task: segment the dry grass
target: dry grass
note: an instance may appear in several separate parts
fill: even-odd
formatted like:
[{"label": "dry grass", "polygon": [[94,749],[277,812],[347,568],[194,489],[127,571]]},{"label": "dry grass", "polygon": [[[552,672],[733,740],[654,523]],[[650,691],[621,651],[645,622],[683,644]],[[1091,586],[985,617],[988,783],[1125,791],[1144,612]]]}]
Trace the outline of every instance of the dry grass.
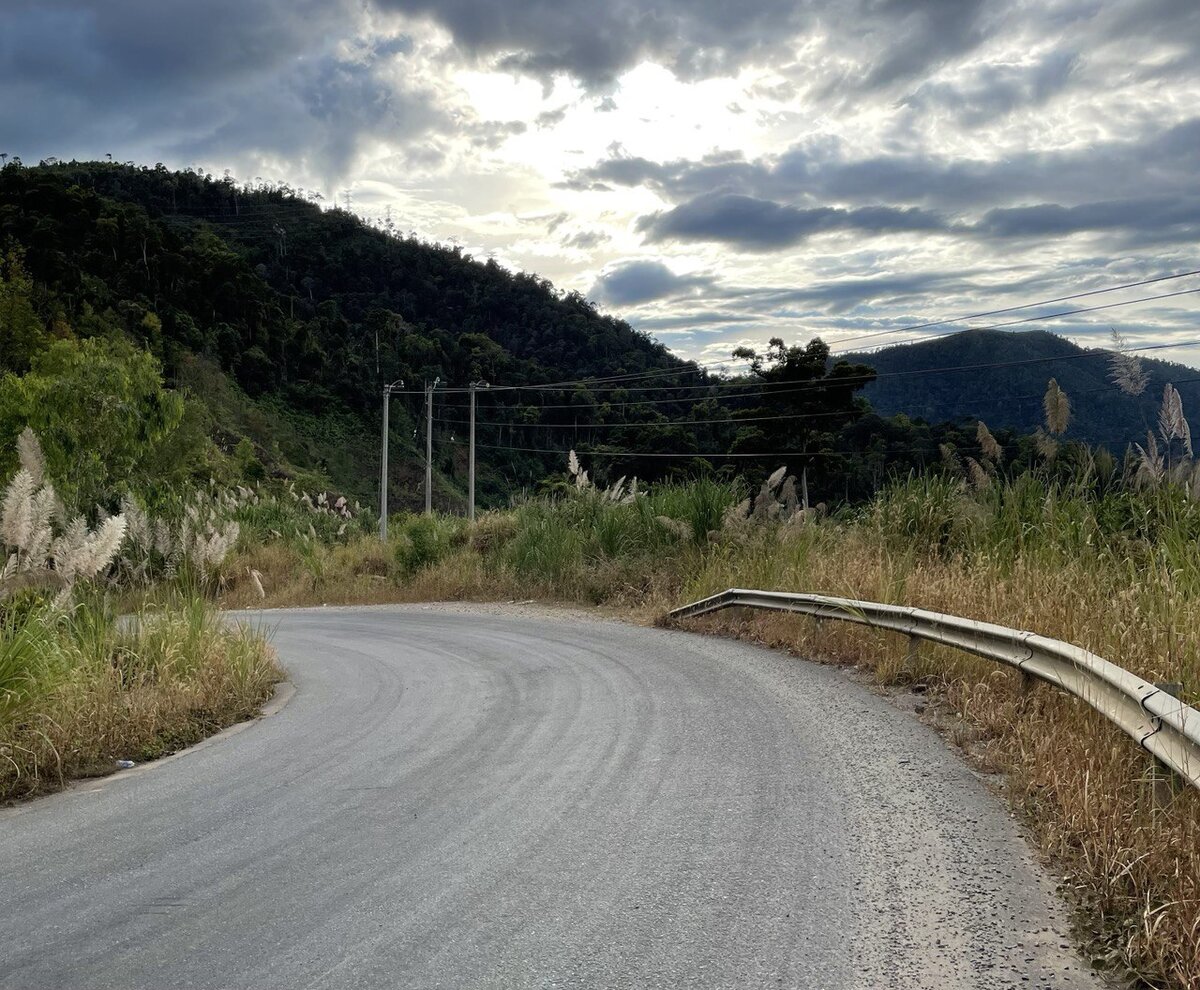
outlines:
[{"label": "dry grass", "polygon": [[[1066,892],[1086,910],[1096,958],[1137,972],[1149,986],[1200,987],[1200,794],[1180,786],[1168,807],[1156,807],[1152,797],[1152,761],[1122,733],[1082,703],[1042,685],[1023,695],[1017,674],[955,651],[923,644],[915,665],[907,663],[905,639],[853,625],[760,613],[729,612],[703,620],[706,629],[833,662],[855,664],[872,672],[881,683],[922,683],[951,711],[950,735],[983,770],[1005,773],[1009,794],[1065,882]],[[804,591],[907,604],[1032,630],[1084,646],[1147,677],[1195,682],[1200,609],[1175,598],[1168,614],[1153,605],[1170,594],[1144,573],[1138,586],[1084,561],[1053,567],[1019,564],[1008,573],[965,559],[895,559],[868,531],[831,528],[819,534],[799,534],[768,556],[752,552],[714,559],[681,597],[692,598],[731,586]]]},{"label": "dry grass", "polygon": [[68,780],[112,772],[118,759],[147,760],[173,752],[256,713],[281,675],[268,644],[257,634],[225,627],[205,603],[193,600],[169,611],[144,613],[136,622],[122,624],[100,603],[80,605],[70,616],[47,622],[37,643],[40,659],[37,689],[22,708],[0,722],[0,800],[22,798],[58,788]]},{"label": "dry grass", "polygon": [[[483,517],[473,530],[444,520],[405,530],[387,548],[368,538],[329,548],[256,547],[231,567],[225,604],[273,606],[431,600],[539,600],[599,606],[637,620],[652,620],[670,607],[734,586],[813,592],[912,605],[1026,629],[1081,645],[1152,680],[1182,681],[1189,698],[1200,684],[1200,566],[1195,553],[1200,513],[1176,499],[1120,495],[1096,502],[1025,479],[972,495],[955,484],[912,481],[853,519],[785,525],[741,523],[714,541],[687,538],[688,527],[656,524],[659,516],[682,520],[695,511],[694,533],[703,533],[722,512],[720,497],[693,498],[679,486],[652,505],[614,505],[586,495]],[[881,684],[922,684],[930,697],[929,714],[981,769],[1004,774],[1009,794],[1072,896],[1086,911],[1096,957],[1133,970],[1150,986],[1200,988],[1200,794],[1180,791],[1166,808],[1153,803],[1149,759],[1119,731],[1080,702],[1042,686],[1023,694],[1016,674],[958,652],[926,645],[910,664],[904,639],[854,625],[756,613],[727,612],[701,621],[708,630],[871,671]],[[265,602],[248,576],[251,567],[264,575]]]}]

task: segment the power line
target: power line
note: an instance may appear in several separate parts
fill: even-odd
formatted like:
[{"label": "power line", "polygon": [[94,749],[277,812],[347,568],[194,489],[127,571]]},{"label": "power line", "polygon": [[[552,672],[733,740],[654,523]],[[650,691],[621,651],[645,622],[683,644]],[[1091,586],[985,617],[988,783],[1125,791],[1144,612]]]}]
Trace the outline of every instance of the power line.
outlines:
[{"label": "power line", "polygon": [[[738,452],[667,452],[588,450],[582,453],[587,457],[686,459],[743,459],[776,460],[782,458],[845,457],[888,456],[902,454],[925,454],[936,455],[939,441],[930,438],[929,447],[889,448],[874,451],[861,449],[851,450]],[[540,448],[482,444],[476,443],[477,447],[498,450],[547,454],[562,456],[567,451],[557,448]],[[1131,442],[1121,439],[1096,441],[1096,446]],[[974,444],[961,448],[955,447],[955,453],[968,449],[973,450],[978,449]],[[462,446],[462,441],[452,439],[446,442]]]},{"label": "power line", "polygon": [[[1023,359],[1012,361],[913,369],[905,371],[879,373],[867,376],[849,376],[775,388],[758,388],[753,391],[729,395],[726,399],[738,399],[762,396],[782,395],[840,386],[861,381],[868,383],[885,379],[957,372],[1008,368],[1085,359],[1104,359],[1113,352],[1099,351],[1085,351],[1075,354]],[[705,395],[704,396],[589,403],[510,406],[498,408],[547,410],[560,409],[574,410],[605,407],[615,408],[634,405],[669,404],[721,400],[723,396]],[[1200,338],[1128,349],[1125,353],[1138,353],[1166,349],[1180,349],[1200,346]],[[743,383],[714,383],[704,386],[682,386],[679,390],[698,388],[749,388],[763,383],[750,381]],[[630,388],[626,391],[658,391],[660,388]],[[466,408],[464,404],[446,403],[443,407]]]},{"label": "power line", "polygon": [[[811,413],[800,413],[747,417],[735,417],[715,419],[650,421],[614,423],[581,423],[577,424],[481,421],[477,421],[477,426],[541,429],[562,429],[581,430],[604,429],[631,429],[653,427],[686,426],[751,423],[756,422],[837,417],[850,418],[867,414],[870,410],[855,408],[846,410]],[[466,420],[438,419],[441,424],[467,426],[470,422]]]},{"label": "power line", "polygon": [[[1098,289],[985,312],[971,316],[935,321],[839,340],[837,349],[831,349],[830,354],[851,352],[840,346],[850,340],[863,339],[953,323],[982,316],[1011,312],[1075,298],[1080,298],[1200,274],[1198,269],[1182,273],[1157,277],[1103,289]],[[973,328],[975,330],[993,330],[1091,312],[1097,312],[1200,292],[1200,288],[1193,288],[1090,307],[1084,307]],[[531,385],[493,387],[493,391],[536,390],[550,390],[572,385],[586,385],[623,380],[657,377],[665,375],[696,373],[695,369],[665,369],[659,371]],[[938,334],[932,334],[899,343],[895,346],[955,334],[963,331],[957,329]],[[593,391],[618,390],[650,390],[619,386],[597,388]],[[738,383],[713,383],[717,387],[737,387]],[[706,386],[680,386],[680,388],[700,388]],[[690,362],[699,368],[701,362]],[[728,363],[712,361],[707,364]]]},{"label": "power line", "polygon": [[[1171,298],[1200,292],[1200,287],[1090,307],[1086,307],[1037,316],[980,327],[966,328],[970,330],[991,330],[1085,313],[1096,312],[1147,302]],[[890,346],[900,346],[906,344],[915,343],[963,332],[959,330],[951,330],[898,342]],[[831,353],[846,353],[850,350],[831,350]]]},{"label": "power line", "polygon": [[[1200,269],[1154,277],[1050,298],[1044,300],[864,334],[841,339],[829,353],[847,353],[853,350],[842,345],[852,342],[934,327],[1051,304],[1057,302],[1093,296],[1200,274]],[[700,373],[707,366],[720,366],[730,362],[723,360],[706,362],[694,361],[686,362],[683,367],[528,385],[493,386],[492,391],[528,391],[555,390],[575,385],[598,386],[603,384]],[[242,218],[240,208],[231,216],[227,213],[219,217],[222,222],[232,225],[258,224],[257,231],[266,234],[275,232],[273,215],[285,210],[293,210],[300,214],[309,214],[302,219],[314,219],[313,210],[324,213],[319,206],[303,201],[286,203],[250,203],[243,209],[260,211],[261,216]],[[1190,289],[1093,307],[1086,307],[995,324],[974,329],[984,330],[997,329],[1170,298],[1200,291],[1200,289]],[[960,332],[952,330],[945,333],[928,335],[899,343],[908,344]],[[752,383],[716,383],[728,387],[744,387]],[[461,388],[448,388],[444,392],[460,394],[468,390]],[[611,386],[597,391],[623,389],[627,386]],[[708,387],[702,386],[679,386],[680,389]],[[174,216],[196,216],[200,214],[178,214]],[[415,389],[408,394],[417,394]]]},{"label": "power line", "polygon": [[[1110,352],[1102,350],[1086,351],[1079,354],[1027,359],[1013,362],[1002,362],[932,368],[825,379],[806,386],[797,386],[786,389],[764,389],[760,394],[781,394],[787,391],[800,391],[810,388],[835,387],[857,381],[872,381],[885,378],[968,370],[977,370],[1101,357]],[[972,329],[987,330],[1050,319],[1062,316],[1109,309],[1184,295],[1200,293],[1200,287],[1132,300],[1035,317]],[[629,392],[660,391],[668,387],[677,390],[750,388],[763,385],[756,381],[715,381],[704,385],[686,386],[615,386],[594,388],[589,391],[625,391]],[[1200,341],[1183,341],[1131,348],[1125,353],[1140,353],[1158,350],[1200,346]],[[963,332],[963,330],[900,342],[896,346]],[[559,406],[547,405],[538,408],[587,408],[588,404],[564,404]],[[656,400],[662,402],[676,402],[693,401],[686,398]],[[694,401],[704,401],[712,396],[706,396]],[[459,388],[446,391],[464,391]],[[594,403],[598,406],[607,403]]]},{"label": "power line", "polygon": [[[1096,312],[1191,294],[1200,293],[1200,288],[1193,288],[1089,307],[1085,307],[988,325],[983,327],[968,328],[974,330],[994,330],[1091,312]],[[568,385],[587,384],[591,382],[601,383],[625,378],[629,379],[646,378],[664,375],[694,372],[691,368],[687,371],[665,371],[571,381],[528,386],[506,386],[492,389],[495,391],[532,390],[549,390]],[[1104,290],[1093,290],[1073,296],[1060,297],[1063,299],[1076,298],[1134,286],[1184,277],[1188,275],[1200,274],[1200,270],[1175,275],[1165,276]],[[903,341],[894,346],[956,334],[964,331],[955,329],[938,334],[933,334],[907,341]],[[1045,305],[1056,300],[1049,300],[1039,303],[1032,303],[993,312],[1004,312],[1027,308],[1038,305]],[[620,386],[593,389],[597,391],[618,390],[634,391],[651,389]],[[736,383],[717,382],[713,387],[737,387]],[[831,349],[830,354],[847,353],[850,349],[842,349]],[[921,326],[940,325],[956,321],[946,320],[933,324],[926,324]],[[898,328],[888,333],[920,328]],[[681,389],[690,388],[699,388],[705,386],[680,386]],[[1147,347],[1134,350],[1149,350],[1154,348]]]},{"label": "power line", "polygon": [[1160,276],[1110,287],[1091,290],[1056,297],[1045,300],[934,321],[865,334],[839,340],[837,344],[923,329],[1008,313],[1069,300],[1087,297],[1200,274],[1200,269],[1175,274]]},{"label": "power line", "polygon": [[[492,386],[489,391],[493,392],[512,391],[558,391],[565,390],[567,386],[592,384],[626,380],[637,380],[668,376],[680,376],[700,373],[706,370],[699,362],[689,362],[684,366],[672,369],[656,369],[651,371],[622,374],[567,381],[529,385],[520,385]],[[643,389],[657,391],[670,388],[685,389],[712,387],[708,385],[687,386],[660,385]],[[597,391],[609,391],[632,390],[623,385],[613,385],[592,390]],[[446,393],[465,394],[469,389],[462,387],[452,387],[442,390]],[[727,364],[731,362],[723,361],[713,364]]]},{"label": "power line", "polygon": [[[600,429],[633,429],[653,427],[690,426],[734,424],[841,417],[857,421],[872,414],[886,421],[890,418],[873,409],[852,408],[844,410],[808,413],[794,413],[763,416],[731,417],[723,418],[600,423],[542,423],[494,421],[477,421],[475,425],[500,428],[581,430],[586,431]],[[1004,396],[997,400],[1006,403],[1043,400],[1043,392],[1017,396]],[[1117,386],[1111,384],[1088,389],[1072,390],[1068,397],[1115,391]],[[437,423],[450,426],[468,426],[470,421],[454,419],[438,418]],[[1200,382],[1199,377],[1178,379],[1168,384],[1176,385]]]},{"label": "power line", "polygon": [[[668,386],[632,387],[626,384],[615,385],[606,383],[635,381],[668,376],[675,377],[702,373],[709,367],[717,367],[730,363],[725,360],[685,362],[681,367],[527,385],[494,386],[491,391],[536,391],[559,390],[569,386],[583,385],[594,391],[657,391],[663,388],[674,388],[680,391],[713,388],[750,388],[759,382],[716,382],[690,386]],[[870,339],[908,331],[950,324],[985,316],[1017,311],[1055,302],[1091,296],[1200,274],[1199,269],[1055,297],[1042,301],[995,309],[970,315],[911,325],[842,339],[830,354],[850,353],[851,349],[842,346],[852,341]],[[248,204],[232,216],[227,214],[219,218],[226,224],[246,226],[244,220],[257,225],[257,231],[267,235],[276,233],[272,215],[286,208],[311,215],[314,210],[324,213],[316,204],[298,202],[289,204]],[[1160,300],[1200,292],[1199,288],[1178,291],[1092,307],[1085,307],[994,324],[972,329],[991,330]],[[956,329],[940,334],[933,334],[898,342],[896,346],[924,341],[961,332]],[[261,211],[262,217],[242,217],[239,212],[254,209]],[[696,400],[684,399],[652,400],[660,403],[691,401],[706,401],[708,397]],[[169,218],[192,218],[198,214],[163,214]],[[463,394],[466,388],[447,388],[444,394]],[[1184,344],[1132,349],[1136,351],[1159,349],[1172,346],[1191,346]],[[1087,354],[1050,359],[1032,359],[1036,361],[1066,360]],[[587,408],[586,404],[567,404],[559,408]],[[407,394],[419,394],[417,390],[407,390]],[[764,390],[758,394],[768,394],[774,390]],[[853,379],[845,378],[837,381],[847,382]],[[964,366],[982,368],[986,365]],[[620,405],[631,405],[635,403],[627,402]],[[931,371],[951,369],[927,369]]]}]

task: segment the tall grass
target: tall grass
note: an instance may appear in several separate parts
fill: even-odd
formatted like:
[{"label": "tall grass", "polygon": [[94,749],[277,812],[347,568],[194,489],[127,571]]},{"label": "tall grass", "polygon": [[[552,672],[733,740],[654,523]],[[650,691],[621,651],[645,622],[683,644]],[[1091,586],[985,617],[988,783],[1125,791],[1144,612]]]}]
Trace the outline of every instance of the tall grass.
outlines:
[{"label": "tall grass", "polygon": [[19,618],[12,616],[0,625],[0,725],[12,724],[38,702],[41,697],[51,689],[60,671],[62,656],[50,622],[40,613],[32,613]]},{"label": "tall grass", "polygon": [[[1181,682],[1185,698],[1194,702],[1200,689],[1200,506],[1175,489],[1097,494],[1027,476],[976,494],[953,482],[909,478],[884,491],[868,509],[847,519],[749,538],[715,551],[680,589],[680,599],[700,597],[731,585],[826,593],[923,607],[1035,631],[1084,646],[1154,681]],[[881,683],[920,681],[931,688],[951,734],[984,769],[1006,773],[1010,794],[1098,927],[1097,953],[1130,966],[1152,985],[1196,987],[1200,978],[1200,794],[1182,789],[1165,809],[1153,803],[1150,760],[1113,727],[1081,703],[1043,686],[1026,697],[1013,674],[948,649],[923,646],[916,665],[906,664],[904,646],[894,637],[835,622],[820,629],[791,617],[722,615],[707,621],[707,628],[874,670]]]},{"label": "tall grass", "polygon": [[[711,480],[659,486],[628,501],[591,488],[526,500],[508,512],[484,514],[473,528],[449,519],[403,520],[387,548],[367,539],[329,549],[321,584],[297,576],[285,547],[253,549],[241,562],[265,572],[270,604],[441,598],[531,598],[606,605],[649,620],[670,606],[733,586],[816,592],[919,606],[1035,631],[1084,646],[1150,679],[1181,682],[1192,701],[1200,690],[1200,506],[1179,486],[1134,487],[1031,473],[974,488],[942,476],[899,478],[867,506],[824,519],[735,510],[745,492]],[[922,683],[928,690],[931,714],[982,768],[1005,773],[1010,797],[1090,915],[1098,953],[1133,967],[1150,985],[1197,987],[1200,981],[1200,795],[1181,791],[1167,808],[1155,806],[1148,786],[1149,758],[1089,708],[1044,686],[1024,695],[1014,674],[953,650],[924,646],[914,664],[897,638],[845,624],[812,625],[794,617],[722,614],[704,621],[711,631],[748,638],[808,656],[870,668],[881,683]],[[233,603],[253,600],[244,581],[228,589]]]},{"label": "tall grass", "polygon": [[151,610],[119,622],[110,599],[91,593],[67,612],[42,606],[20,614],[11,613],[0,629],[0,800],[26,797],[61,785],[68,779],[110,772],[118,759],[146,760],[173,751],[254,713],[280,675],[265,640],[255,634],[225,626],[208,603],[198,597],[176,599],[170,608]]}]

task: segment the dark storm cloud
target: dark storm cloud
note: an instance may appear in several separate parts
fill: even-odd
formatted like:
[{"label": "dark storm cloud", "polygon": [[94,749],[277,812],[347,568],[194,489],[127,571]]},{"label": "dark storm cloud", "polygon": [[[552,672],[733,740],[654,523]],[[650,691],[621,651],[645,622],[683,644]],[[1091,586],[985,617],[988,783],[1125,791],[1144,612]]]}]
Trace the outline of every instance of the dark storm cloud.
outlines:
[{"label": "dark storm cloud", "polygon": [[885,87],[921,76],[939,67],[948,60],[973,49],[985,39],[988,27],[982,14],[989,9],[996,11],[997,5],[975,0],[881,0],[875,3],[863,4],[856,19],[844,22],[842,26],[854,32],[847,41],[857,35],[866,36],[873,56],[866,62],[827,81],[823,89],[828,96],[839,90],[861,92]]},{"label": "dark storm cloud", "polygon": [[1137,199],[1088,203],[1067,207],[1056,204],[1046,204],[988,211],[976,229],[983,234],[1004,237],[1038,237],[1090,231],[1122,230],[1132,232],[1160,232],[1169,237],[1173,228],[1181,227],[1191,229],[1200,228],[1200,197],[1153,197]]},{"label": "dark storm cloud", "polygon": [[450,31],[459,47],[474,56],[495,60],[504,67],[544,78],[563,72],[591,85],[603,85],[643,59],[653,59],[686,80],[729,73],[749,63],[792,57],[797,36],[816,31],[828,33],[843,47],[865,45],[866,70],[830,82],[861,89],[880,87],[915,76],[977,45],[985,35],[984,0],[852,0],[837,5],[813,0],[746,0],[735,5],[724,0],[660,0],[652,5],[638,0],[455,0],[373,0],[379,8],[430,17]]},{"label": "dark storm cloud", "polygon": [[665,264],[651,260],[633,260],[618,265],[599,277],[589,294],[590,298],[607,304],[619,306],[634,305],[659,299],[695,293],[712,285],[712,280],[702,276],[680,276],[671,271]]},{"label": "dark storm cloud", "polygon": [[638,228],[651,241],[715,241],[734,244],[748,250],[769,250],[794,245],[815,234],[843,230],[879,233],[902,231],[935,231],[947,229],[945,221],[936,215],[917,208],[900,209],[883,206],[869,206],[849,210],[827,207],[803,209],[742,195],[716,194],[696,198],[668,211],[640,218]]},{"label": "dark storm cloud", "polygon": [[641,217],[636,225],[649,242],[720,242],[747,251],[767,251],[794,246],[815,235],[839,231],[853,231],[870,236],[900,232],[962,235],[986,239],[1063,236],[1091,232],[1121,232],[1140,245],[1156,242],[1167,243],[1200,235],[1200,197],[1170,196],[1086,203],[1068,207],[1052,203],[987,210],[978,221],[954,220],[917,207],[865,206],[847,209],[832,207],[800,208],[737,194],[711,194],[694,198],[670,210]]},{"label": "dark storm cloud", "polygon": [[[734,151],[694,159],[659,162],[618,153],[569,175],[565,183],[583,189],[647,187],[675,206],[639,219],[638,228],[651,241],[715,241],[755,251],[789,247],[816,233],[833,230],[939,232],[1001,238],[1111,230],[1128,234],[1132,245],[1175,242],[1197,227],[1195,177],[1200,171],[1200,117],[1177,124],[1065,150],[1031,151],[993,158],[952,159],[906,153],[850,159],[837,139],[820,138],[798,143],[780,155],[751,160]],[[1069,73],[1070,60],[1063,60],[1053,74]],[[977,100],[969,113],[987,113]]]},{"label": "dark storm cloud", "polygon": [[449,127],[427,94],[394,85],[380,70],[411,52],[412,42],[406,36],[390,37],[348,55],[334,47],[355,24],[356,5],[349,0],[208,0],[187,4],[145,0],[16,0],[6,8],[0,43],[0,130],[8,152],[28,157],[100,157],[110,150],[118,158],[235,156],[256,153],[306,162],[316,173],[332,178],[345,169],[365,135],[398,139],[417,137],[433,126]]},{"label": "dark storm cloud", "polygon": [[899,202],[948,210],[983,209],[1020,202],[1145,196],[1147,182],[1180,193],[1191,191],[1200,168],[1200,116],[1162,130],[1099,142],[1072,150],[1023,152],[995,158],[945,158],[901,153],[851,159],[837,140],[824,138],[798,143],[779,156],[750,160],[733,153],[659,163],[638,157],[612,156],[571,175],[568,180],[583,186],[594,183],[625,187],[646,186],[675,203],[718,191],[798,204]]}]

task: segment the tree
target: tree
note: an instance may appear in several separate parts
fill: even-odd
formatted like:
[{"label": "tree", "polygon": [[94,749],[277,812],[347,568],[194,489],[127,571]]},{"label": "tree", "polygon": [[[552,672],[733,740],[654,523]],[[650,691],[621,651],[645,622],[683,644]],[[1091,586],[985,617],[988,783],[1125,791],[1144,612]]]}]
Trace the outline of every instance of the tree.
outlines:
[{"label": "tree", "polygon": [[[41,440],[51,476],[61,479],[59,491],[67,502],[83,509],[104,501],[112,505],[114,495],[125,490],[154,491],[178,482],[201,466],[209,452],[202,435],[184,428],[186,407],[182,395],[164,388],[159,364],[153,356],[119,337],[56,341],[34,358],[31,369],[24,375],[6,374],[0,381],[0,450],[11,452],[22,429],[30,426]],[[16,465],[4,462],[0,467],[6,472]]]},{"label": "tree", "polygon": [[0,259],[0,371],[22,373],[28,370],[33,356],[44,347],[48,339],[48,334],[32,303],[33,283],[24,268],[21,253],[12,249]]},{"label": "tree", "polygon": [[[836,472],[839,476],[848,470],[847,456],[837,453],[844,429],[869,411],[869,405],[856,394],[876,377],[871,367],[840,361],[829,367],[829,346],[816,337],[805,345],[786,346],[781,338],[771,338],[765,356],[743,346],[733,352],[733,358],[749,362],[749,381],[761,387],[764,394],[754,399],[755,406],[743,412],[757,421],[740,428],[732,446],[734,452],[764,454],[764,461],[774,462],[782,451],[803,452],[788,465],[793,471],[805,471],[819,459],[820,474],[828,483]],[[826,496],[840,494],[826,483]]]}]

